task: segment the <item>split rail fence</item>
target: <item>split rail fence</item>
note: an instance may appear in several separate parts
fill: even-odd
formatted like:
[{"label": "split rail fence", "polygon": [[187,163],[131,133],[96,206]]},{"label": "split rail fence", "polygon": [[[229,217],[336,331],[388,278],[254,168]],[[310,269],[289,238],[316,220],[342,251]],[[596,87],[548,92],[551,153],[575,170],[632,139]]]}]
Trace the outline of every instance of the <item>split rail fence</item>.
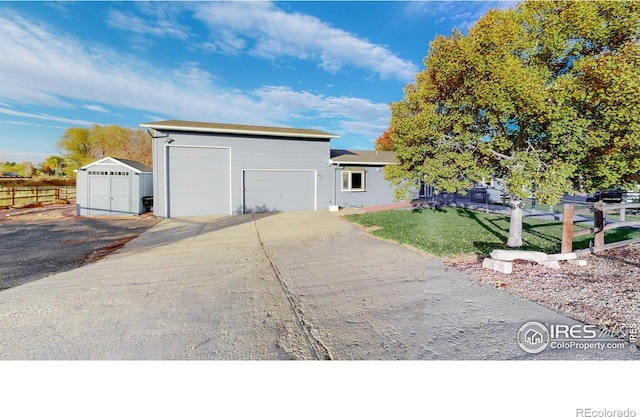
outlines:
[{"label": "split rail fence", "polygon": [[68,202],[76,198],[76,186],[17,186],[15,187],[0,187],[0,208],[15,207],[20,207],[33,204],[52,202]]},{"label": "split rail fence", "polygon": [[[626,211],[630,209],[640,209],[640,204],[608,204],[601,202],[596,202],[592,208],[574,210],[574,206],[570,204],[564,205],[563,214],[563,222],[561,248],[561,253],[567,253],[572,252],[573,238],[585,235],[593,234],[593,244],[590,248],[575,251],[578,256],[589,253],[599,253],[606,250],[624,246],[640,242],[640,238],[632,239],[605,244],[605,231],[623,227],[640,227],[640,220],[626,221]],[[578,230],[574,230],[574,215],[592,214],[593,214],[593,227]],[[606,212],[620,211],[620,221],[613,222],[606,224]]]}]

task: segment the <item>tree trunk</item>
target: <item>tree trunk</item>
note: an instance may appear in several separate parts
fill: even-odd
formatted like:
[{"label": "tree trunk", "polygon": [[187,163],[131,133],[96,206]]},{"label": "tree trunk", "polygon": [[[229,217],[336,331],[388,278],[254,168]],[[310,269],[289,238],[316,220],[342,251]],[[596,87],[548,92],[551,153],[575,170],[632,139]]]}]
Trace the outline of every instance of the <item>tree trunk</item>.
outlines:
[{"label": "tree trunk", "polygon": [[516,199],[511,196],[511,211],[509,231],[507,246],[512,247],[518,247],[522,246],[522,230],[523,208],[523,204],[522,200]]}]

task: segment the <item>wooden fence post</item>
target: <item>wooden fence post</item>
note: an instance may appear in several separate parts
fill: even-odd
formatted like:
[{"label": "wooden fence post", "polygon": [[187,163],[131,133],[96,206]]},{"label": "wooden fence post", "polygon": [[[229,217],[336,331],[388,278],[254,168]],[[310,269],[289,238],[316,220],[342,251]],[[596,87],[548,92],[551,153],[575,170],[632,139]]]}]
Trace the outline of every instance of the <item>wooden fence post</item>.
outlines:
[{"label": "wooden fence post", "polygon": [[563,219],[562,234],[561,249],[561,253],[568,253],[572,252],[573,228],[573,218],[574,208],[572,204],[565,204],[563,207]]},{"label": "wooden fence post", "polygon": [[15,189],[13,186],[11,190],[11,194],[12,204],[11,202],[12,207],[15,206]]},{"label": "wooden fence post", "polygon": [[594,252],[598,253],[604,251],[604,203],[601,201],[599,201],[594,204]]}]

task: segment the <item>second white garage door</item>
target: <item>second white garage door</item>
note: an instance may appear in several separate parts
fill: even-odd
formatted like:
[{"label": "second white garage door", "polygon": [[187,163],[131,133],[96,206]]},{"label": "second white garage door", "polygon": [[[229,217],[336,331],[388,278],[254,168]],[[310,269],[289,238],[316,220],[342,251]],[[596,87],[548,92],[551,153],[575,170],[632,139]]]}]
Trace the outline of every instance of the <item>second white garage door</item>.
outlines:
[{"label": "second white garage door", "polygon": [[316,210],[316,171],[290,170],[243,170],[244,200],[244,213],[259,212]]}]

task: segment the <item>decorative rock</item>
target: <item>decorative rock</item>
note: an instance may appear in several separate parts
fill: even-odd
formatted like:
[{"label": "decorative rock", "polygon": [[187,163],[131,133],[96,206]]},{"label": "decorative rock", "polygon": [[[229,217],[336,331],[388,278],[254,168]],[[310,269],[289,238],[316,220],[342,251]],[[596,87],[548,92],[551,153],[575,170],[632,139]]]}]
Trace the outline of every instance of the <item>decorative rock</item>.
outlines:
[{"label": "decorative rock", "polygon": [[556,260],[547,260],[549,261],[541,262],[539,264],[552,269],[561,269],[559,262]]},{"label": "decorative rock", "polygon": [[588,262],[586,260],[582,259],[571,259],[573,260],[568,260],[569,263],[573,265],[580,266],[587,266],[588,264]]},{"label": "decorative rock", "polygon": [[533,261],[539,263],[548,261],[546,253],[533,251],[515,250],[502,250],[496,249],[491,252],[490,255],[492,259],[503,261],[512,261],[517,259]]},{"label": "decorative rock", "polygon": [[563,253],[547,255],[547,260],[552,261],[569,260],[573,260],[577,259],[577,255],[573,252],[568,252],[570,253]]},{"label": "decorative rock", "polygon": [[504,261],[490,258],[485,258],[482,263],[483,268],[489,269],[506,274],[512,274],[512,263],[508,261]]}]

